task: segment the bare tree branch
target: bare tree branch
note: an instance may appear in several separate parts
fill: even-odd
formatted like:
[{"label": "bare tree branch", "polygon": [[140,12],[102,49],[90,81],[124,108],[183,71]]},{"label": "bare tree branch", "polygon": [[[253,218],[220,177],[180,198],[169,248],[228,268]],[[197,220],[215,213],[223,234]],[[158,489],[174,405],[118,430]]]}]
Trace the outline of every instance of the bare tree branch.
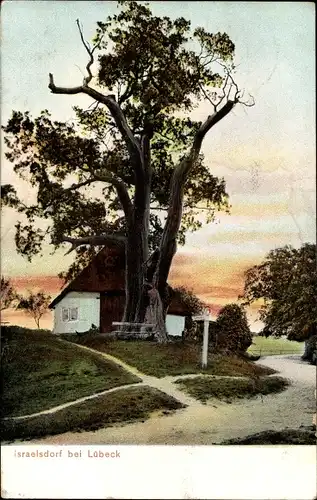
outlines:
[{"label": "bare tree branch", "polygon": [[62,236],[61,241],[63,242],[67,242],[72,244],[71,248],[64,254],[67,255],[74,251],[78,247],[84,245],[101,246],[105,245],[110,242],[121,242],[126,243],[126,236],[120,233],[116,234],[105,234],[76,238],[66,236]]},{"label": "bare tree branch", "polygon": [[88,107],[86,111],[87,112],[92,113],[97,110],[97,109],[100,104],[100,102],[96,101],[95,101],[91,103]]},{"label": "bare tree branch", "polygon": [[205,100],[206,98],[213,107],[215,112],[217,108],[217,106],[215,104],[208,95],[203,86],[204,85],[199,84],[200,87],[202,92],[204,94]]},{"label": "bare tree branch", "polygon": [[209,130],[227,115],[231,112],[237,101],[228,100],[224,106],[219,111],[215,111],[212,115],[208,116],[204,123],[200,127],[196,133],[190,152],[179,164],[175,169],[172,176],[168,210],[165,224],[161,240],[160,249],[160,256],[157,268],[153,278],[153,284],[158,287],[167,280],[168,275],[171,263],[176,251],[177,246],[176,241],[176,237],[181,223],[184,194],[184,185],[188,174],[198,158],[203,140]]},{"label": "bare tree branch", "polygon": [[251,100],[251,102],[249,102],[241,101],[239,98],[239,103],[242,104],[247,107],[253,107],[255,105],[255,101],[253,96],[250,94],[249,93]]},{"label": "bare tree branch", "polygon": [[95,182],[95,179],[91,178],[90,178],[86,180],[76,184],[72,184],[69,188],[64,189],[63,193],[64,192],[70,192],[80,188],[81,187],[88,185],[89,185]]},{"label": "bare tree branch", "polygon": [[[115,175],[110,172],[104,172],[103,170],[102,174],[94,174],[88,179],[84,181],[80,182],[76,184],[72,184],[69,188],[64,189],[63,193],[71,192],[76,190],[84,186],[90,185],[96,182],[104,182],[112,184],[116,188],[118,196],[124,212],[128,225],[131,221],[132,213],[132,204],[128,192],[127,188],[124,182],[116,177]],[[82,170],[86,172],[85,168]]]},{"label": "bare tree branch", "polygon": [[204,123],[201,125],[196,134],[192,148],[192,153],[199,153],[202,142],[204,138],[207,133],[212,127],[226,116],[235,106],[237,101],[228,100],[227,102],[220,110],[216,111],[206,119]]},{"label": "bare tree branch", "polygon": [[121,104],[131,97],[133,93],[133,84],[128,84],[123,94],[118,98],[118,102]]},{"label": "bare tree branch", "polygon": [[[194,209],[200,211],[211,211],[212,209],[212,207],[205,206],[203,207],[195,205],[188,204],[184,204],[183,207],[183,209],[188,209],[186,208]],[[151,206],[151,210],[156,211],[164,211],[164,212],[168,210],[168,206]]]},{"label": "bare tree branch", "polygon": [[79,31],[81,39],[82,42],[87,52],[90,57],[90,59],[86,66],[87,74],[88,72],[88,77],[85,77],[84,80],[83,85],[88,85],[88,83],[92,80],[93,76],[90,69],[94,61],[93,52],[94,54],[95,49],[99,47],[102,40],[102,36],[100,39],[98,43],[91,49],[89,43],[86,42],[83,35],[83,30],[81,25],[80,24],[79,19],[76,20],[76,21]]},{"label": "bare tree branch", "polygon": [[129,194],[125,183],[110,172],[103,172],[100,174],[94,174],[94,178],[96,181],[105,182],[112,184],[116,188],[118,196],[124,212],[126,218],[127,224],[130,224],[132,216],[132,212],[133,208]]},{"label": "bare tree branch", "polygon": [[238,86],[233,78],[231,74],[228,69],[228,71],[227,75],[229,76],[231,82],[230,89],[228,95],[229,98],[230,96],[232,86],[233,87],[235,88],[234,100],[237,102],[240,102],[238,101],[240,94],[240,92]]},{"label": "bare tree branch", "polygon": [[67,87],[58,87],[55,85],[53,76],[50,72],[49,77],[49,86],[48,86],[52,93],[56,94],[73,95],[83,93],[89,96],[95,100],[106,105],[108,108],[124,140],[125,141],[131,157],[131,162],[137,174],[143,174],[141,149],[137,140],[134,136],[119,105],[116,101],[114,95],[105,95],[86,85],[71,88]]},{"label": "bare tree branch", "polygon": [[216,111],[217,109],[217,108],[227,96],[226,92],[226,88],[228,83],[229,76],[227,73],[226,77],[222,90],[223,90],[223,94],[221,98],[218,102],[216,106]]}]

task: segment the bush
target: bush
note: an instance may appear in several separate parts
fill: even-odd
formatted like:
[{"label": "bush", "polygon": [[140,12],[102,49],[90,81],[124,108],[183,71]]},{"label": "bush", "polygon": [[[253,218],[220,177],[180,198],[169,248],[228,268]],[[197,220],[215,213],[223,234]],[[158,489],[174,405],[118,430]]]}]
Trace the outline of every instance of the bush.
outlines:
[{"label": "bush", "polygon": [[100,333],[100,330],[96,325],[92,324],[89,330],[82,332],[77,332],[76,330],[76,335],[80,337],[88,335],[96,335]]},{"label": "bush", "polygon": [[205,377],[185,378],[179,379],[175,382],[180,385],[192,396],[205,403],[208,399],[215,398],[229,402],[242,398],[251,398],[260,395],[266,395],[274,393],[278,393],[286,389],[289,383],[286,379],[277,376],[271,377],[244,378],[240,377],[239,379],[227,378],[220,379],[204,376]]},{"label": "bush", "polygon": [[228,304],[221,309],[215,324],[212,327],[213,332],[211,340],[214,349],[237,353],[246,351],[252,343],[252,334],[248,325],[246,314],[244,308],[236,304]]},{"label": "bush", "polygon": [[303,360],[306,360],[315,365],[317,364],[317,335],[312,335],[309,339],[305,341],[305,351],[302,357]]},{"label": "bush", "polygon": [[303,429],[286,429],[278,431],[271,430],[265,431],[241,438],[238,438],[227,440],[221,443],[223,445],[289,445],[316,445],[316,438],[313,429],[308,427]]}]

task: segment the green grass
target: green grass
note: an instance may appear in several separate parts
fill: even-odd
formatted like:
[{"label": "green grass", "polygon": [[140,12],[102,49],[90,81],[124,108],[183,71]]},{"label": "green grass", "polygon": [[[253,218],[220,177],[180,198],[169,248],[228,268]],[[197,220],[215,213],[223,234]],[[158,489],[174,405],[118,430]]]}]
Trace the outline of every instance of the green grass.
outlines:
[{"label": "green grass", "polygon": [[255,336],[253,339],[253,344],[249,347],[248,352],[251,354],[260,354],[264,356],[283,354],[303,354],[303,343],[301,343],[280,338]]},{"label": "green grass", "polygon": [[60,341],[48,332],[10,327],[5,329],[8,340],[2,354],[2,416],[16,416],[29,414],[44,410],[91,394],[122,385],[139,382],[139,378],[129,373],[114,363],[107,360],[96,354],[85,351],[74,344]]},{"label": "green grass", "polygon": [[180,385],[183,390],[195,398],[205,403],[209,398],[215,398],[229,402],[242,398],[249,398],[254,397],[260,394],[265,395],[272,393],[278,393],[285,389],[288,385],[288,381],[280,377],[265,377],[250,379],[252,378],[245,379],[241,378],[239,379],[221,379],[209,377],[200,377],[188,379],[180,379],[175,382]]},{"label": "green grass", "polygon": [[73,339],[78,343],[88,346],[102,352],[106,352],[119,358],[129,364],[136,367],[140,371],[148,375],[159,377],[197,373],[205,373],[217,375],[248,376],[255,376],[268,375],[276,372],[275,370],[257,365],[247,360],[233,356],[232,357],[210,354],[208,360],[208,366],[206,370],[202,370],[201,365],[201,345],[180,342],[163,345],[148,341],[128,341],[110,340],[96,336],[87,336]]},{"label": "green grass", "polygon": [[180,402],[160,391],[146,386],[123,389],[80,403],[76,404],[52,414],[43,415],[26,419],[22,421],[4,420],[1,427],[1,438],[6,441],[21,440],[43,437],[49,435],[61,434],[70,431],[92,431],[110,426],[115,423],[122,422],[129,422],[147,419],[151,413],[157,410],[161,410],[166,413],[184,407]]},{"label": "green grass", "polygon": [[279,431],[272,431],[274,430],[265,431],[242,438],[239,438],[227,440],[221,443],[221,445],[316,445],[316,437],[315,432],[311,427],[306,429],[286,429]]}]

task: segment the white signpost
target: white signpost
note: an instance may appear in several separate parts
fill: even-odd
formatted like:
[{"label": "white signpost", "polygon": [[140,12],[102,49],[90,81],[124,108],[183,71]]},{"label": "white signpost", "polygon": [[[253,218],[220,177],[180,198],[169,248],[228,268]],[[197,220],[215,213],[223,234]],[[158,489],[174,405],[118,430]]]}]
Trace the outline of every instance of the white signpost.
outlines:
[{"label": "white signpost", "polygon": [[209,323],[211,320],[211,316],[209,311],[207,310],[206,309],[202,315],[193,316],[192,320],[197,321],[204,321],[203,345],[202,352],[202,368],[207,368],[208,362],[208,355],[209,333]]}]

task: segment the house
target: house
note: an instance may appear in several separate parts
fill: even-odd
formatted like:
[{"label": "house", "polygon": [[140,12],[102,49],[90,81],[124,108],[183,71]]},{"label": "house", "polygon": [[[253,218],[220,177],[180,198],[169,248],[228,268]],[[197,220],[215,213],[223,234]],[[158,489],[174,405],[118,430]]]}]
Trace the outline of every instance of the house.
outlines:
[{"label": "house", "polygon": [[[99,328],[102,334],[113,331],[112,322],[121,321],[124,309],[125,297],[125,250],[123,245],[111,244],[101,250],[86,268],[82,270],[74,280],[65,287],[48,307],[54,310],[54,323],[53,334],[63,334],[88,331],[94,325]],[[185,317],[191,315],[190,311],[178,296],[175,296],[170,304],[166,320],[166,327],[169,335],[181,335],[185,326]]]}]

